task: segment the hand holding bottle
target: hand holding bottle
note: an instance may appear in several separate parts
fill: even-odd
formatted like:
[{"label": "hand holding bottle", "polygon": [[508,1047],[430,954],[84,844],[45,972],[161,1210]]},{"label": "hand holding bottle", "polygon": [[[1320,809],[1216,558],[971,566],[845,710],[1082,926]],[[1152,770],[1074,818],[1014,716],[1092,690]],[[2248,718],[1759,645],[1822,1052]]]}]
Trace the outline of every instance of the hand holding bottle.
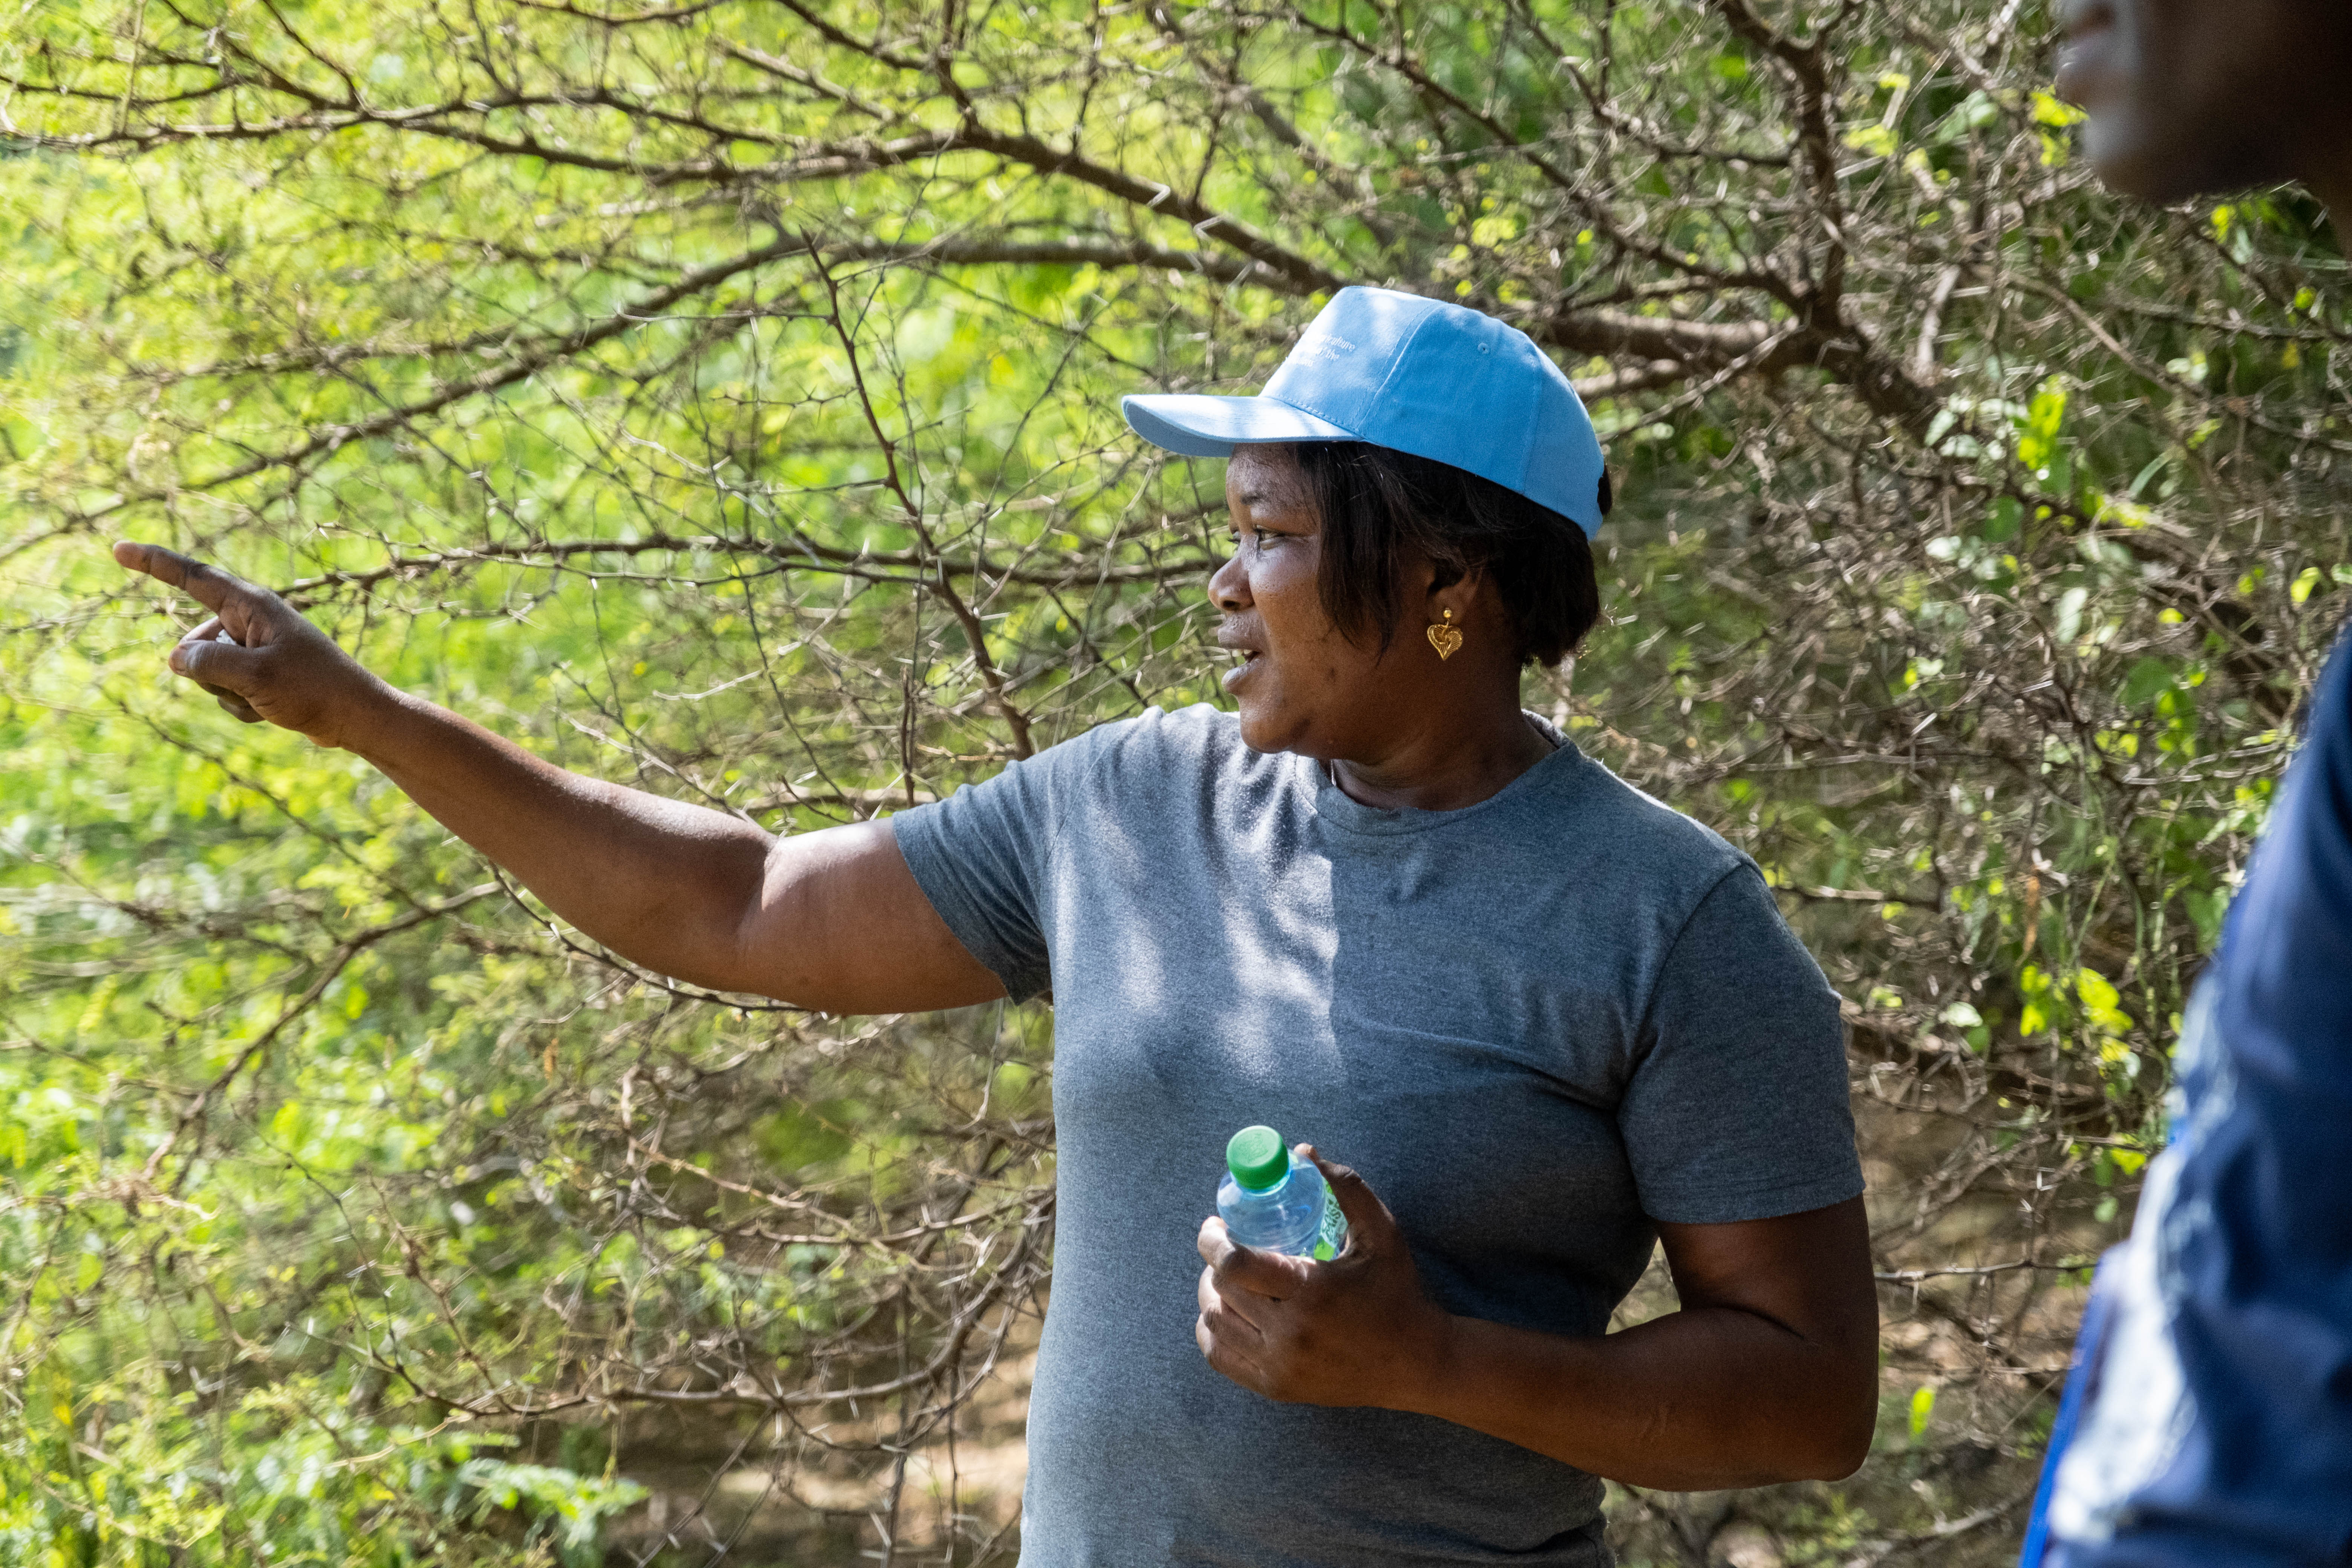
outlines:
[{"label": "hand holding bottle", "polygon": [[1235,1242],[1255,1248],[1324,1260],[1336,1257],[1345,1245],[1346,1221],[1318,1169],[1303,1156],[1307,1145],[1286,1151],[1275,1128],[1257,1124],[1239,1131],[1227,1144],[1227,1173],[1217,1191],[1217,1211]]},{"label": "hand holding bottle", "polygon": [[1349,1227],[1344,1250],[1327,1262],[1240,1244],[1219,1216],[1203,1221],[1197,1246],[1205,1265],[1199,1279],[1195,1341],[1213,1369],[1243,1386],[1279,1402],[1414,1409],[1425,1397],[1425,1385],[1441,1377],[1454,1320],[1423,1293],[1409,1250],[1391,1214],[1354,1170],[1324,1160],[1307,1144],[1298,1151],[1324,1179]]}]

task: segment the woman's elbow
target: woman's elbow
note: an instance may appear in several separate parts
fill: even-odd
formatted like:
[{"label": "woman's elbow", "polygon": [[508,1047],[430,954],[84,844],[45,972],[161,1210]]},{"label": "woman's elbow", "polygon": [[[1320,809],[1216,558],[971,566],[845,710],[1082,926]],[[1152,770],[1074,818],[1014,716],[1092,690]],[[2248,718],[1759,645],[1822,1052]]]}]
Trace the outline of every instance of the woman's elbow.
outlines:
[{"label": "woman's elbow", "polygon": [[1851,1392],[1806,1415],[1802,1442],[1792,1446],[1792,1455],[1801,1455],[1801,1468],[1787,1479],[1834,1481],[1844,1479],[1860,1468],[1869,1455],[1876,1424],[1877,1409],[1874,1375],[1871,1386]]}]

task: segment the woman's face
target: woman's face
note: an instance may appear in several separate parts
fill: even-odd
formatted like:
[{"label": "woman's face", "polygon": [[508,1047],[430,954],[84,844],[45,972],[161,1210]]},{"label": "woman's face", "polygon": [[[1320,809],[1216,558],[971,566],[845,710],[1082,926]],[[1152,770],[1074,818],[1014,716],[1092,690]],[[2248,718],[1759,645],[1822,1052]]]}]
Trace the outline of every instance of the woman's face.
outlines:
[{"label": "woman's face", "polygon": [[1235,552],[1210,579],[1209,595],[1224,617],[1217,634],[1220,647],[1243,653],[1244,661],[1224,674],[1223,684],[1236,700],[1244,741],[1258,752],[1290,751],[1318,759],[1376,756],[1401,705],[1400,679],[1410,684],[1404,639],[1397,639],[1383,658],[1377,636],[1352,642],[1330,621],[1318,596],[1321,524],[1292,447],[1279,445],[1237,447],[1228,464],[1225,489]]}]

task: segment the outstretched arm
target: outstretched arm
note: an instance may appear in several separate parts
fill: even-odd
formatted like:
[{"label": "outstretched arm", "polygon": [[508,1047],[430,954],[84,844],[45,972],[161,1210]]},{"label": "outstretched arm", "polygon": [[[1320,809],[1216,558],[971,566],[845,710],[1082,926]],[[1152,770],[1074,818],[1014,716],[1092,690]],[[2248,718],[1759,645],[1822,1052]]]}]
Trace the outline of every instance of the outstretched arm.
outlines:
[{"label": "outstretched arm", "polygon": [[865,823],[780,838],[730,815],[565,772],[453,711],[394,689],[359,664],[275,594],[173,552],[124,541],[114,547],[119,563],[185,591],[215,614],[171,650],[170,668],[212,692],[226,710],[247,722],[270,721],[365,757],[447,828],[513,875],[561,917],[633,963],[696,985],[770,997],[833,1013],[902,1012],[971,1004],[1003,995],[1002,984],[962,947],[921,893],[886,823]]}]

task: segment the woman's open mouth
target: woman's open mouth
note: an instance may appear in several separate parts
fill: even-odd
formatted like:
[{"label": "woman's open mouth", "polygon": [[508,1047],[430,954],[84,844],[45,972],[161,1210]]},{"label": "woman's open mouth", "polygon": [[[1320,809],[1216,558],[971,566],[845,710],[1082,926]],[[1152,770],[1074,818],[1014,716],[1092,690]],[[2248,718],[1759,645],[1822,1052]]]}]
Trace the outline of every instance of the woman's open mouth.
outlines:
[{"label": "woman's open mouth", "polygon": [[1237,661],[1223,674],[1221,679],[1223,686],[1229,691],[1234,689],[1238,682],[1246,677],[1264,656],[1261,650],[1240,648],[1225,650],[1238,656]]}]

